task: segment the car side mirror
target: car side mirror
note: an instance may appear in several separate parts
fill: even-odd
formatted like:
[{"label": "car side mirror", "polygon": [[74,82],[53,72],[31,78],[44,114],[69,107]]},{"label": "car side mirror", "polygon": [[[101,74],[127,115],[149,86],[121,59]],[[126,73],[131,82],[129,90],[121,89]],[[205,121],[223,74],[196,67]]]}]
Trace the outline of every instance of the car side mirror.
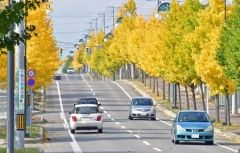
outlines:
[{"label": "car side mirror", "polygon": [[176,122],[176,119],[172,118],[171,120],[172,122]]},{"label": "car side mirror", "polygon": [[103,104],[99,103],[97,104],[100,106]]}]

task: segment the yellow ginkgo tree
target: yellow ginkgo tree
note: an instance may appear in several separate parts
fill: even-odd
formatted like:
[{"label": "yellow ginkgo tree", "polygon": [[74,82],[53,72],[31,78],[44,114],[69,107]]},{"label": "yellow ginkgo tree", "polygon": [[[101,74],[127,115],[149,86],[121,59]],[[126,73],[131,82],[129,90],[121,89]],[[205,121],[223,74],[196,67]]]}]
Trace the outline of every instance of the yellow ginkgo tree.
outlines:
[{"label": "yellow ginkgo tree", "polygon": [[37,35],[32,37],[31,40],[27,41],[27,65],[28,69],[34,69],[36,73],[35,80],[36,84],[34,86],[34,90],[38,89],[43,86],[43,87],[47,87],[52,81],[52,77],[56,71],[59,67],[61,63],[59,55],[59,50],[57,47],[56,42],[53,36],[53,31],[51,21],[46,13],[47,9],[47,5],[48,4],[44,3],[37,9],[29,12],[29,16],[27,18],[27,24],[34,25],[36,26],[35,32]]}]

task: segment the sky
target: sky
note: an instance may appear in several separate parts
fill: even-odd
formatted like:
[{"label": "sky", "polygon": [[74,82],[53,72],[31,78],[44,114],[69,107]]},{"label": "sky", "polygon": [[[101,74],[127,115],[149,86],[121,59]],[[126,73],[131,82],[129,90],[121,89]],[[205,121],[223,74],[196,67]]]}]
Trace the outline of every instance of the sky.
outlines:
[{"label": "sky", "polygon": [[[92,29],[96,29],[96,24],[98,30],[103,28],[103,14],[105,13],[106,19],[105,17],[106,32],[112,31],[113,23],[113,6],[115,15],[118,9],[127,0],[52,0],[52,10],[50,16],[52,20],[55,38],[57,42],[58,47],[63,49],[63,58],[70,54],[71,51],[75,51],[74,44],[78,43],[80,39],[84,38],[84,35],[88,34],[88,33],[92,23]],[[135,0],[137,5],[138,11],[137,9],[138,14],[147,17],[151,15],[156,9],[157,5],[156,0]]]}]

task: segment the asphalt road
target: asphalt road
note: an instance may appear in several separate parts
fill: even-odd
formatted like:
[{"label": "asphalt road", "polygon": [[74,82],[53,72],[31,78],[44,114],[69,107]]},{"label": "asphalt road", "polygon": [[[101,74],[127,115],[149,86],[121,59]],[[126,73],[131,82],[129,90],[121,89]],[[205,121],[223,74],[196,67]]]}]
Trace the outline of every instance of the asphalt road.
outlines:
[{"label": "asphalt road", "polygon": [[[44,125],[48,131],[49,143],[45,143],[42,148],[44,152],[69,153],[140,153],[154,153],[158,152],[171,153],[229,153],[236,152],[240,144],[235,144],[226,140],[222,137],[216,136],[214,145],[207,145],[203,143],[180,143],[179,145],[175,145],[171,142],[170,129],[171,123],[170,118],[160,112],[157,113],[158,120],[154,121],[148,120],[128,120],[128,105],[131,97],[140,95],[131,86],[120,81],[115,82],[111,81],[93,81],[91,78],[83,76],[79,74],[71,74],[62,76],[62,80],[57,81],[50,86],[48,90],[48,103],[47,112],[44,116],[48,121],[48,123]],[[79,131],[75,134],[70,134],[68,127],[69,121],[69,116],[68,112],[71,111],[73,105],[79,97],[88,97],[90,96],[94,96],[98,98],[104,109],[104,124],[103,133],[100,134],[95,131]]]}]

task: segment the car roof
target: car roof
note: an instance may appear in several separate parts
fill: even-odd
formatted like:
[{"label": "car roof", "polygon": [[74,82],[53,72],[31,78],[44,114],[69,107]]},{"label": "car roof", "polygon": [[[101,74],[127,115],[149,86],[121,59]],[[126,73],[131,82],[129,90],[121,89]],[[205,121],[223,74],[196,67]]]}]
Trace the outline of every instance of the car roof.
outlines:
[{"label": "car roof", "polygon": [[151,97],[147,97],[139,96],[134,96],[136,97],[132,97],[132,99],[153,99]]},{"label": "car roof", "polygon": [[77,100],[85,99],[83,100],[88,99],[93,99],[97,100],[97,98],[93,97],[84,97],[80,98]]},{"label": "car roof", "polygon": [[179,113],[184,112],[204,112],[205,113],[207,111],[199,110],[183,110],[179,111]]},{"label": "car roof", "polygon": [[97,107],[97,105],[93,104],[75,104],[74,107]]}]

